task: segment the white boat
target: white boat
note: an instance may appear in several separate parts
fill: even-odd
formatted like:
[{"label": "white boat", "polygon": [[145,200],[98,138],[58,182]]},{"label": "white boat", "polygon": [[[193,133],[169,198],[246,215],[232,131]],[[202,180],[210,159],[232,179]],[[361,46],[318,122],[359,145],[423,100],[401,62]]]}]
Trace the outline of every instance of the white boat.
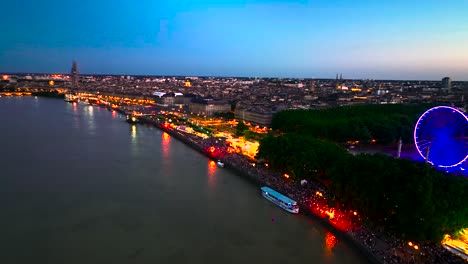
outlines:
[{"label": "white boat", "polygon": [[224,168],[223,167],[225,166],[224,163],[219,160],[216,162],[216,163],[218,167]]},{"label": "white boat", "polygon": [[291,213],[299,213],[299,207],[297,203],[297,202],[286,196],[268,187],[264,186],[265,187],[261,187],[262,194],[266,199],[270,201],[287,211]]}]

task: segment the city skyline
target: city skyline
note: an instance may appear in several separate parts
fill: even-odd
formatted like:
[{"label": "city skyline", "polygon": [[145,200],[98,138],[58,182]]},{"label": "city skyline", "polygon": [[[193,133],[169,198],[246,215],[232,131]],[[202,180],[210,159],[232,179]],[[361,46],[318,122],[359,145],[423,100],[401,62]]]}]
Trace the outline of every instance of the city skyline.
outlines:
[{"label": "city skyline", "polygon": [[468,42],[468,18],[464,14],[468,7],[468,1],[451,1],[448,6],[442,1],[388,1],[375,3],[370,1],[257,1],[230,0],[218,5],[215,1],[157,1],[142,1],[138,5],[121,2],[101,1],[92,5],[73,0],[65,3],[53,0],[43,4],[26,0],[21,3],[9,2],[3,5],[7,11],[0,20],[6,27],[0,38],[0,72],[40,73],[69,73],[71,61],[76,60],[81,73],[88,74],[191,76],[272,77],[287,78],[334,78],[337,73],[343,73],[343,77],[349,79],[412,80],[439,80],[448,75],[453,81],[468,81],[468,51],[463,44]]}]

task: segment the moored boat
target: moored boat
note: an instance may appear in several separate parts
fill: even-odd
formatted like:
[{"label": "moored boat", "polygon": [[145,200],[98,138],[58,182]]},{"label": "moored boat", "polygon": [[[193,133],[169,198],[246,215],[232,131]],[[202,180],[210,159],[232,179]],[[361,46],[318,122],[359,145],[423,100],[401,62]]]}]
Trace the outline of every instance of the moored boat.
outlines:
[{"label": "moored boat", "polygon": [[299,213],[299,207],[297,203],[297,202],[286,196],[268,187],[264,186],[265,187],[261,187],[262,194],[266,199],[270,201],[287,211],[291,213]]},{"label": "moored boat", "polygon": [[216,162],[216,163],[218,167],[222,167],[223,168],[224,167],[224,163],[219,160]]}]

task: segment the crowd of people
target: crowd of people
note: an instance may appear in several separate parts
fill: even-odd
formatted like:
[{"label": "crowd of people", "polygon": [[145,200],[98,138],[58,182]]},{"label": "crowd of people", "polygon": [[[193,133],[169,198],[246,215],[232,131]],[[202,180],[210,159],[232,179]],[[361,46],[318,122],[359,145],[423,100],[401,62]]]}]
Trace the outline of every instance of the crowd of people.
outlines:
[{"label": "crowd of people", "polygon": [[[441,244],[421,244],[416,247],[390,233],[385,232],[382,227],[364,225],[359,216],[353,217],[358,211],[346,211],[338,206],[333,209],[333,217],[322,213],[330,208],[322,202],[327,199],[334,200],[333,194],[328,191],[326,186],[320,182],[306,181],[297,183],[289,179],[281,172],[271,169],[269,164],[256,162],[241,154],[231,150],[223,139],[215,138],[201,138],[195,135],[168,128],[162,128],[169,133],[179,138],[214,159],[220,159],[229,167],[234,169],[262,184],[270,187],[290,197],[298,202],[303,210],[307,210],[329,221],[332,225],[344,220],[348,224],[342,229],[338,228],[351,240],[357,243],[369,253],[382,263],[444,263],[457,264],[466,263],[463,259],[446,250]],[[313,207],[320,205],[327,209],[314,210]],[[155,121],[151,121],[155,125],[161,125]]]}]

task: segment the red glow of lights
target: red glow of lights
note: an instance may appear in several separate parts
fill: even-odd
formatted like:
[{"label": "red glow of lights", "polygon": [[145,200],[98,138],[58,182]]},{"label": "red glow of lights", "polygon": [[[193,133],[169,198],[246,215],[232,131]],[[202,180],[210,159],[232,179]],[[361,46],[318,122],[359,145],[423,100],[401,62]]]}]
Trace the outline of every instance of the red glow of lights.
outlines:
[{"label": "red glow of lights", "polygon": [[212,189],[216,188],[216,184],[217,180],[216,175],[217,166],[215,162],[216,161],[210,160],[208,164],[208,182],[207,182],[210,189]]},{"label": "red glow of lights", "polygon": [[291,177],[287,174],[284,174],[285,179],[286,178],[290,178]]},{"label": "red glow of lights", "polygon": [[214,153],[216,149],[214,149],[216,148],[212,146],[209,148],[209,152]]},{"label": "red glow of lights", "polygon": [[228,150],[224,148],[220,147],[211,146],[205,149],[206,154],[207,153],[212,157],[216,159],[220,159],[224,157],[224,156]]},{"label": "red glow of lights", "polygon": [[168,133],[164,132],[163,135],[163,142],[168,142],[170,139],[170,135]]},{"label": "red glow of lights", "polygon": [[164,132],[162,136],[162,152],[164,157],[167,157],[169,155],[170,143],[170,135],[165,132]]},{"label": "red glow of lights", "polygon": [[209,162],[209,169],[216,169],[216,165],[215,161],[211,160]]},{"label": "red glow of lights", "polygon": [[345,211],[341,210],[337,207],[331,207],[327,204],[326,199],[321,196],[317,195],[309,201],[309,210],[316,215],[324,219],[327,219],[329,223],[339,230],[343,231],[347,231],[353,228],[352,218],[356,218],[350,210],[347,214]]},{"label": "red glow of lights", "polygon": [[333,209],[327,210],[323,213],[326,215],[327,215],[330,220],[334,218],[335,212],[336,211],[332,208]]},{"label": "red glow of lights", "polygon": [[327,232],[325,238],[325,246],[326,244],[327,249],[331,250],[337,243],[338,242],[337,239],[331,232]]}]

